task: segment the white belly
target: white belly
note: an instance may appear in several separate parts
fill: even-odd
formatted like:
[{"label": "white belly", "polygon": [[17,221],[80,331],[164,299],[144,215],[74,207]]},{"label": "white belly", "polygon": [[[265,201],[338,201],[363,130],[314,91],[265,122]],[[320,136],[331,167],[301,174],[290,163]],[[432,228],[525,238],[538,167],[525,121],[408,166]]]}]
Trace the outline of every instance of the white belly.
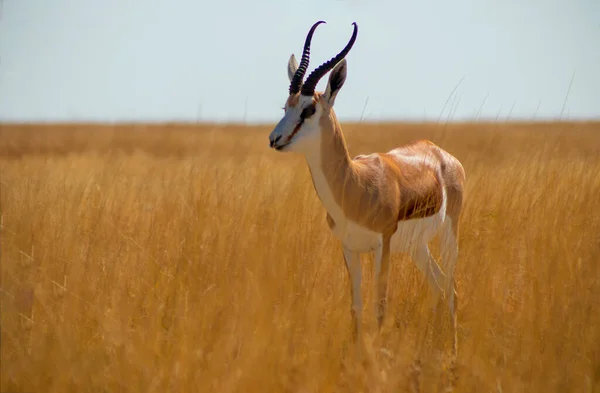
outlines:
[{"label": "white belly", "polygon": [[[404,253],[411,253],[420,246],[428,244],[436,235],[444,222],[445,213],[421,219],[415,219],[399,222],[398,227],[391,240],[391,252]],[[334,236],[338,239],[350,250],[362,252],[368,252],[376,249],[382,242],[382,234],[372,231],[353,222],[348,220],[343,220],[346,222],[337,222],[333,230]]]},{"label": "white belly", "polygon": [[[412,254],[414,250],[420,246],[428,244],[436,235],[444,223],[446,215],[446,194],[444,189],[443,198],[443,202],[440,209],[435,215],[424,218],[407,220],[398,222],[398,227],[391,240],[391,252],[404,253]],[[336,224],[333,230],[333,234],[337,238],[348,248],[354,251],[367,252],[374,250],[382,243],[382,234],[363,227],[354,222],[347,219],[343,215],[336,211],[338,217],[331,215]]]},{"label": "white belly", "polygon": [[345,247],[351,250],[361,252],[367,252],[376,249],[382,242],[382,234],[377,232],[372,231],[356,223],[345,218],[339,218],[334,218],[336,226],[333,229],[334,236],[342,242]]}]

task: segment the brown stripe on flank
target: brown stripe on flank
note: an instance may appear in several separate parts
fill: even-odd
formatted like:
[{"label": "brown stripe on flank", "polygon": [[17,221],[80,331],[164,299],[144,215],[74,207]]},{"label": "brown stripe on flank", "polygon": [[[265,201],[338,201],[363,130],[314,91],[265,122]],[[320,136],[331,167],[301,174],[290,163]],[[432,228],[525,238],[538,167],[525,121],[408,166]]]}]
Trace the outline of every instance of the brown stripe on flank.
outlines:
[{"label": "brown stripe on flank", "polygon": [[442,201],[442,196],[438,194],[430,197],[417,199],[406,202],[399,212],[398,221],[421,218],[425,218],[433,215],[437,213],[441,207]]},{"label": "brown stripe on flank", "polygon": [[432,168],[428,167],[419,169],[406,165],[401,172],[400,181],[405,184],[404,190],[400,196],[400,208],[398,214],[398,221],[420,218],[424,218],[435,214],[440,211],[443,201],[443,189],[440,185],[441,183]]}]

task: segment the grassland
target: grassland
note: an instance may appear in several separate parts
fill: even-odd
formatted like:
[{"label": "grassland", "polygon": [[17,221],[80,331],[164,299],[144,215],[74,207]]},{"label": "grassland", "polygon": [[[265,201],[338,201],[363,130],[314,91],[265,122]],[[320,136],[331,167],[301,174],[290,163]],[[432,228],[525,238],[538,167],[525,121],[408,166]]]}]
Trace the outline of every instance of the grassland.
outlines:
[{"label": "grassland", "polygon": [[[408,258],[392,258],[388,317],[380,335],[367,328],[365,361],[358,362],[353,355],[349,287],[340,247],[328,232],[324,211],[313,190],[306,165],[300,157],[268,150],[268,127],[170,125],[150,126],[36,125],[0,126],[1,220],[1,392],[438,392],[455,385],[455,392],[600,392],[600,123],[544,124],[398,125],[346,124],[345,129],[351,155],[390,148],[420,138],[429,138],[462,160],[467,174],[466,201],[461,224],[460,255],[456,274],[459,294],[459,354],[455,361],[450,360],[451,326],[445,306],[433,314],[425,281]],[[372,296],[371,257],[364,258],[364,296]],[[374,320],[371,303],[366,301],[364,315]]]}]

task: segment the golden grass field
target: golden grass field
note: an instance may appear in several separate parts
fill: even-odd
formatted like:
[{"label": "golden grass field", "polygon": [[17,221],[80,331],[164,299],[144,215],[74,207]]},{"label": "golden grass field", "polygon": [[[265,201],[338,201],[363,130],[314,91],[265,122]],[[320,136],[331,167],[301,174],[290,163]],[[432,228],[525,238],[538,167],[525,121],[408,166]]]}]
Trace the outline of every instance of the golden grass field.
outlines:
[{"label": "golden grass field", "polygon": [[[329,233],[324,210],[316,196],[303,158],[268,150],[270,126],[144,125],[4,125],[0,127],[1,211],[1,392],[441,392],[454,385],[455,392],[600,392],[600,123],[500,124],[429,124],[344,125],[351,155],[389,149],[416,139],[429,138],[461,160],[468,176],[456,275],[458,286],[458,358],[451,360],[451,322],[444,303],[434,315],[426,282],[409,258],[392,258],[387,318],[380,334],[375,334],[372,303],[365,300],[365,359],[358,361],[353,350],[349,286],[340,246]],[[371,257],[364,258],[363,294],[372,296]]]}]

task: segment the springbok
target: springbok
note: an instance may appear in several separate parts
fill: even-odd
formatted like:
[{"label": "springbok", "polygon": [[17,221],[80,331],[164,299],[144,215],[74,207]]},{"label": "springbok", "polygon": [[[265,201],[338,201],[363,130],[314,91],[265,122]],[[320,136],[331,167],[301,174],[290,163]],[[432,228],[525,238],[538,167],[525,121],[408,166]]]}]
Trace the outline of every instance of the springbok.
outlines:
[{"label": "springbok", "polygon": [[[386,306],[390,252],[408,253],[420,271],[424,274],[437,299],[445,292],[448,302],[454,330],[453,351],[457,351],[457,298],[454,274],[458,253],[459,220],[462,208],[465,174],[461,162],[429,140],[420,140],[394,149],[386,153],[375,153],[351,158],[339,123],[333,108],[336,96],[346,80],[347,66],[345,58],[356,40],[358,29],[356,22],[350,41],[340,53],[318,67],[302,82],[309,64],[311,40],[316,27],[325,21],[319,21],[312,26],[306,38],[300,66],[292,53],[288,61],[289,95],[285,104],[283,117],[270,134],[270,147],[280,152],[295,152],[304,155],[318,196],[327,212],[326,220],[335,237],[341,241],[344,258],[351,283],[352,309],[355,339],[361,335],[361,315],[362,307],[360,254],[374,251],[377,302],[376,315],[379,329],[382,324]],[[446,273],[442,272],[429,250],[428,244],[439,232],[441,241],[441,253],[444,260]],[[331,70],[325,93],[315,92],[316,83]]]}]

